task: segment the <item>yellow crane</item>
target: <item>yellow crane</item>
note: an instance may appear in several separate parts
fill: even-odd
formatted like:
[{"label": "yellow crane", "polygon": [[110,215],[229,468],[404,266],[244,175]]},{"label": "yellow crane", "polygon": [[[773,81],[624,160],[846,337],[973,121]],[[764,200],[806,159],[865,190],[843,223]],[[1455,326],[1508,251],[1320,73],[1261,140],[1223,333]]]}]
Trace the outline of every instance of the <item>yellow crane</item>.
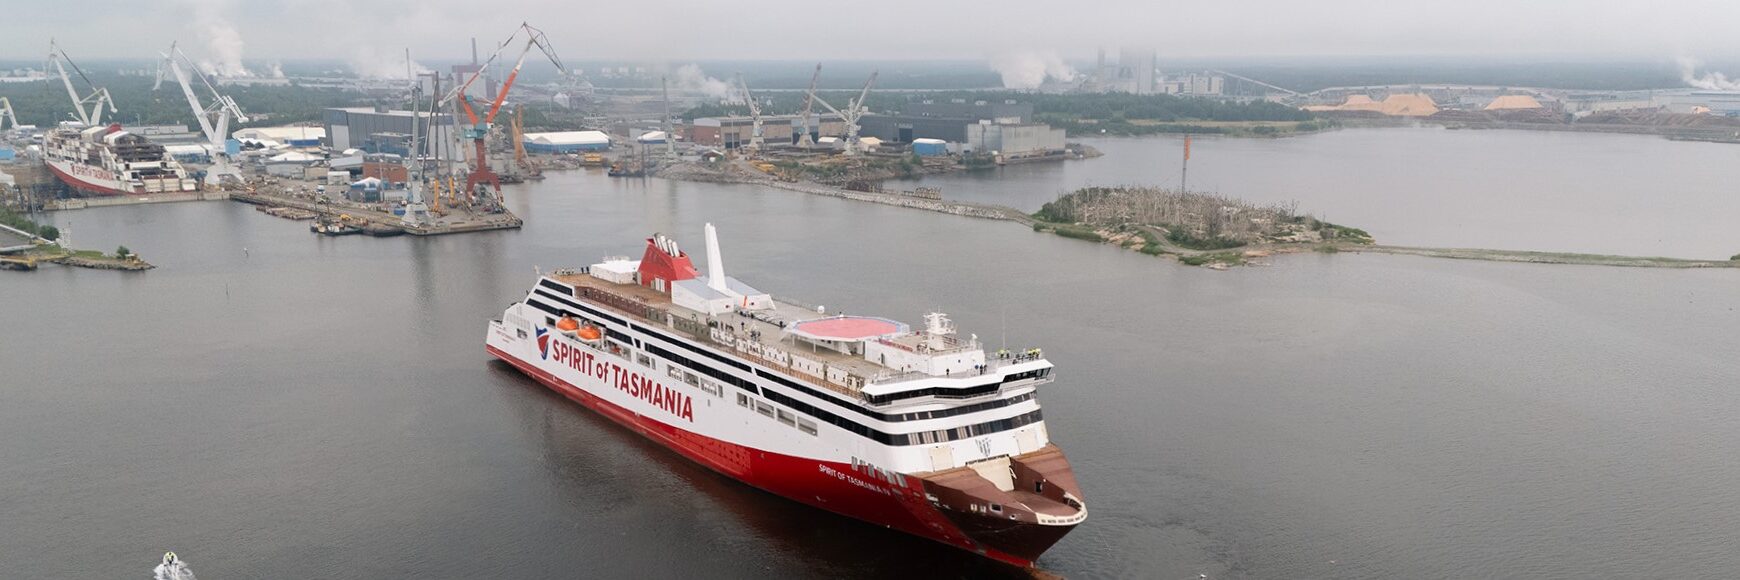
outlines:
[{"label": "yellow crane", "polygon": [[512,137],[516,164],[530,176],[541,176],[541,168],[529,158],[524,145],[523,120],[523,106],[515,108],[515,114],[512,120]]}]

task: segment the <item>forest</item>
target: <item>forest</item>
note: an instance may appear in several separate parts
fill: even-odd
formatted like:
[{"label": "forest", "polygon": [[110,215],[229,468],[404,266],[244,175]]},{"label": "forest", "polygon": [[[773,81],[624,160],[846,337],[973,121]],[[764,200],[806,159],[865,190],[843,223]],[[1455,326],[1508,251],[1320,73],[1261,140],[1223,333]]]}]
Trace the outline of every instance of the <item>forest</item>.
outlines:
[{"label": "forest", "polygon": [[[320,89],[296,86],[247,86],[235,85],[222,88],[253,121],[248,124],[233,124],[232,130],[254,125],[279,125],[320,120],[320,110],[329,107],[354,105],[362,97],[358,93],[332,89]],[[180,87],[171,80],[156,90],[152,90],[155,79],[151,76],[92,73],[93,83],[108,88],[115,104],[115,113],[105,110],[104,117],[129,124],[184,124],[194,128],[197,123]],[[56,79],[46,82],[0,83],[0,95],[10,99],[20,123],[47,127],[71,118],[73,104],[62,83]],[[74,85],[82,92],[87,90],[76,80]]]}]

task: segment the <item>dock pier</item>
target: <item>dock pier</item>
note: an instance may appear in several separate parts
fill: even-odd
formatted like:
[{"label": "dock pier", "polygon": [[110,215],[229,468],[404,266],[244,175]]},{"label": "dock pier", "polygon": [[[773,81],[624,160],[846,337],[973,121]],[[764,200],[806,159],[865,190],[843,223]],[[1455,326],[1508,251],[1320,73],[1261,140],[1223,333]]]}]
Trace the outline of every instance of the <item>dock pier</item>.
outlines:
[{"label": "dock pier", "polygon": [[523,226],[523,220],[510,212],[490,215],[464,215],[442,216],[436,219],[434,223],[415,225],[405,223],[401,217],[393,214],[354,207],[319,203],[306,200],[251,192],[233,192],[228,195],[231,200],[244,203],[274,207],[287,207],[313,212],[322,216],[331,217],[346,215],[366,220],[368,228],[394,230],[410,235],[425,236],[465,233],[519,228]]}]

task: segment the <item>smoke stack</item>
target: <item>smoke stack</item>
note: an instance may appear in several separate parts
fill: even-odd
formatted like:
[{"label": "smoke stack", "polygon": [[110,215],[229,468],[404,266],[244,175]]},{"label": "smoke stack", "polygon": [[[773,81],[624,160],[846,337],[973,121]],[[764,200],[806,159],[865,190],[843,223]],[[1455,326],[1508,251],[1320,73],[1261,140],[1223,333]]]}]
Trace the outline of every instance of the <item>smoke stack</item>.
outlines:
[{"label": "smoke stack", "polygon": [[710,222],[705,225],[705,238],[708,262],[708,286],[723,294],[729,294],[725,280],[725,275],[715,227]]}]

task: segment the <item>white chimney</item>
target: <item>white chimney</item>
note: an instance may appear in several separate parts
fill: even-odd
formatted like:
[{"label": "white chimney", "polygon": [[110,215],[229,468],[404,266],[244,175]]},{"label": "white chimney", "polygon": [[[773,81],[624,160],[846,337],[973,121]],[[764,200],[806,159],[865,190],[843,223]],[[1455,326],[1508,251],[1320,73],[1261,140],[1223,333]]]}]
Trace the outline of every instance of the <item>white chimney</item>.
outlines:
[{"label": "white chimney", "polygon": [[723,264],[715,227],[708,222],[705,226],[705,237],[708,265],[708,285],[722,294],[730,295],[726,284]]}]

